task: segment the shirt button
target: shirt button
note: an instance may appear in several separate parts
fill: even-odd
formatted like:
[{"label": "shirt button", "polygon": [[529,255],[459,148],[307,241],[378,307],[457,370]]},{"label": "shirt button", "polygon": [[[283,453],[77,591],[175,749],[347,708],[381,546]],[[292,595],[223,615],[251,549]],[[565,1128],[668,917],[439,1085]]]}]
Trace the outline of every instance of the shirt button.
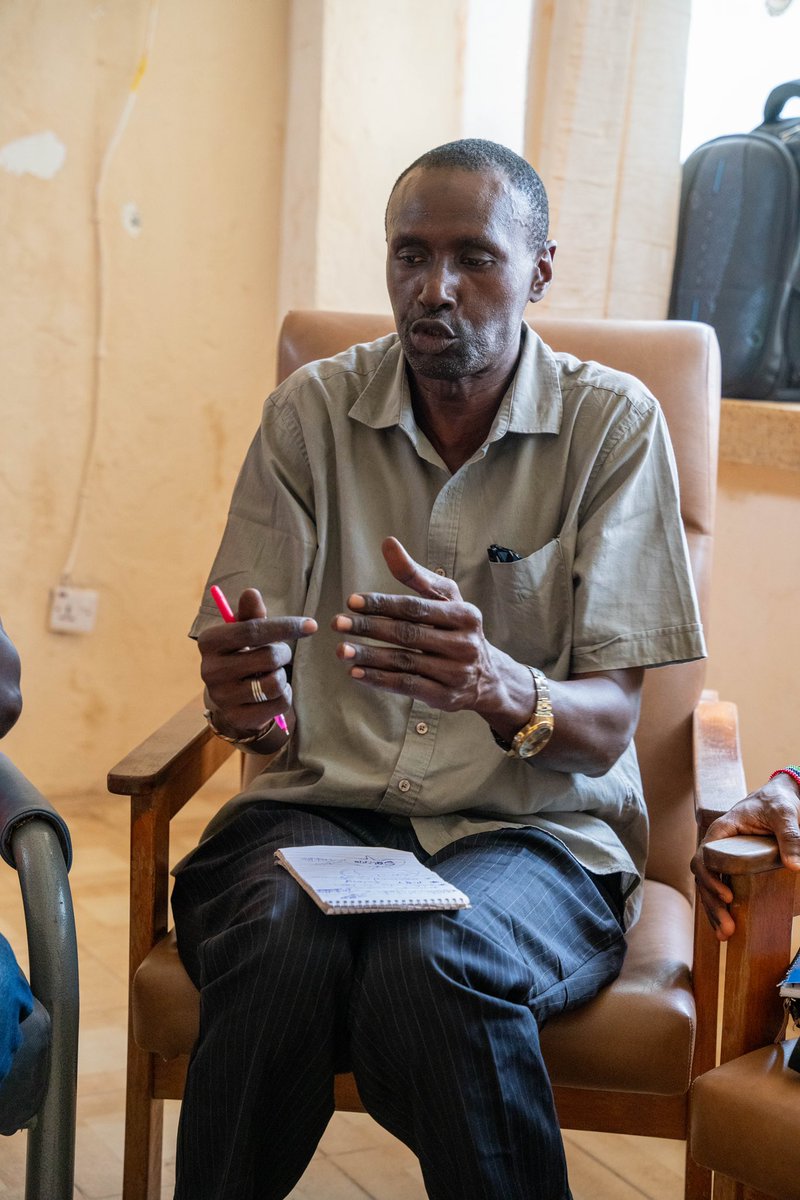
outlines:
[{"label": "shirt button", "polygon": [[423,722],[418,722],[415,727],[416,731],[419,735],[425,735],[429,731],[429,727],[427,723]]},{"label": "shirt button", "polygon": [[437,575],[445,577],[447,572],[441,567],[436,567],[435,572]]},{"label": "shirt button", "polygon": [[398,788],[401,792],[405,793],[409,791],[411,787],[411,782],[407,779],[401,779],[398,784]]}]

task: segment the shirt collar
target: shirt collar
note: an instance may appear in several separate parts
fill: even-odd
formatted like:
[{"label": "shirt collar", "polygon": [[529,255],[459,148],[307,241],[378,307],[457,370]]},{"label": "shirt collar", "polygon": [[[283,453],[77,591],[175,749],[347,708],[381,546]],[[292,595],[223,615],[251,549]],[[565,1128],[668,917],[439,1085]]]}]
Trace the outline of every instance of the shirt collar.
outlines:
[{"label": "shirt collar", "polygon": [[[558,367],[553,352],[530,327],[524,322],[522,350],[517,370],[502,400],[487,441],[496,441],[510,432],[523,434],[558,433],[561,425],[562,403]],[[417,429],[414,419],[404,357],[399,340],[395,335],[376,370],[350,410],[351,418],[376,429],[399,425],[413,436]]]}]

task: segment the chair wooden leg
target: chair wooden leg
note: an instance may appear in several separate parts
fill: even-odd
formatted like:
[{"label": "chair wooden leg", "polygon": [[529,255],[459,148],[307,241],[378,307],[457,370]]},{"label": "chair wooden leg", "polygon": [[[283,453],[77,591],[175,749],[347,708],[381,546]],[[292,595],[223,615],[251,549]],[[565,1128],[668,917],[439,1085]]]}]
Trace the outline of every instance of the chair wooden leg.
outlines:
[{"label": "chair wooden leg", "polygon": [[152,1056],[138,1048],[132,1040],[129,1045],[123,1183],[122,1200],[160,1200],[163,1121],[163,1100],[152,1098]]},{"label": "chair wooden leg", "polygon": [[696,1163],[691,1157],[687,1143],[685,1159],[685,1200],[711,1200],[712,1192],[712,1183],[713,1177],[712,1172]]},{"label": "chair wooden leg", "polygon": [[[140,963],[167,928],[169,839],[169,807],[157,789],[151,793],[131,796],[130,956],[129,963],[131,982]],[[132,1002],[129,998],[126,1119],[123,1184],[123,1200],[160,1200],[163,1123],[163,1100],[154,1098],[155,1057],[140,1049],[134,1040],[132,1026]]]}]

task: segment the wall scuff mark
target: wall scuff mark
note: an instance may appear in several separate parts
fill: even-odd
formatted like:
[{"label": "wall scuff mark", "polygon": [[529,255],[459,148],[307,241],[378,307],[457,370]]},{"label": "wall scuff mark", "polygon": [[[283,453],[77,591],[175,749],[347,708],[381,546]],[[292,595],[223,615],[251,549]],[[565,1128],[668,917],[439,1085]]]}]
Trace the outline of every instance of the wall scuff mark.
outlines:
[{"label": "wall scuff mark", "polygon": [[66,158],[66,145],[51,131],[46,131],[13,140],[0,148],[0,167],[10,173],[16,175],[29,174],[43,180],[52,179],[62,168]]}]

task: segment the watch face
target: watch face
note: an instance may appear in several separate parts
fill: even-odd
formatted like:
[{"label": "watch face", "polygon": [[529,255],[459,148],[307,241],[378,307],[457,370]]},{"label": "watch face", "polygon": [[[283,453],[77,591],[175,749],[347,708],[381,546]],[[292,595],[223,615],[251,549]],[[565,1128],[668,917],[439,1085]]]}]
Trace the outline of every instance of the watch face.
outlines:
[{"label": "watch face", "polygon": [[542,750],[549,740],[553,729],[552,721],[542,720],[535,725],[520,743],[516,751],[519,757],[530,757]]}]

